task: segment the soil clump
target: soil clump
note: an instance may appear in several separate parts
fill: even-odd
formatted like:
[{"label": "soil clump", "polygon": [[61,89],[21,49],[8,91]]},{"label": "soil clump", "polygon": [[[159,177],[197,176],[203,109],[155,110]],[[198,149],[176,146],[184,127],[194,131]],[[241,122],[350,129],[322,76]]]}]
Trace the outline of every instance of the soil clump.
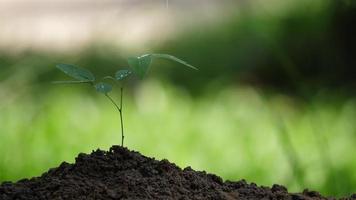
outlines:
[{"label": "soil clump", "polygon": [[[118,199],[163,199],[168,200],[172,199],[187,200],[191,199],[200,200],[267,199],[311,200],[330,199],[335,199],[323,197],[317,192],[305,190],[301,193],[289,193],[285,187],[278,185],[274,185],[271,187],[258,186],[253,183],[248,183],[244,180],[236,181],[224,181],[216,175],[207,173],[203,171],[196,171],[188,167],[182,170],[174,164],[166,160],[159,161],[142,155],[138,153],[119,146],[112,146],[109,151],[96,150],[89,154],[82,153],[78,155],[74,164],[63,162],[59,167],[51,169],[39,177],[21,180],[15,183],[7,182],[3,182],[0,186],[0,200],[8,200],[12,199],[27,200],[43,200],[47,199],[56,200],[73,199],[80,200],[101,199],[105,200]],[[351,196],[343,199],[356,199],[356,194]]]}]

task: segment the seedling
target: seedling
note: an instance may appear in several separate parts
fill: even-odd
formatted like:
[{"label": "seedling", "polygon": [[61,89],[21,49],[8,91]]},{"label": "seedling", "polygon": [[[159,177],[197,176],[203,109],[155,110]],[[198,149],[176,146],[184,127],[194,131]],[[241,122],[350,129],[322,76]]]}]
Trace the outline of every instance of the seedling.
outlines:
[{"label": "seedling", "polygon": [[136,75],[141,79],[143,79],[147,73],[151,64],[153,59],[166,59],[174,61],[193,69],[198,71],[198,69],[184,61],[178,58],[171,55],[165,54],[146,54],[141,56],[128,58],[127,61],[130,68],[122,69],[117,71],[114,76],[106,76],[101,79],[101,81],[97,81],[96,77],[89,70],[82,68],[69,64],[59,64],[55,66],[69,76],[76,80],[64,81],[56,81],[53,83],[62,84],[89,84],[94,87],[96,91],[105,95],[115,107],[119,112],[121,128],[121,146],[124,146],[124,133],[123,110],[123,84],[121,84],[120,89],[120,101],[118,104],[109,94],[112,90],[113,86],[103,80],[111,79],[115,81],[121,83],[130,76],[132,72]]}]

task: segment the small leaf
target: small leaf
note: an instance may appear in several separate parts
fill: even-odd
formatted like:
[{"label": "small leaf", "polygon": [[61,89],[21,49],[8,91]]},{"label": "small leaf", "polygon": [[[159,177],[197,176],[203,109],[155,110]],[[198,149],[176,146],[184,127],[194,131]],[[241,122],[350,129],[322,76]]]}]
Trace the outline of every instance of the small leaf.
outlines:
[{"label": "small leaf", "polygon": [[128,58],[128,62],[129,66],[133,69],[134,73],[138,75],[141,79],[146,75],[152,60],[152,58],[150,54],[146,54],[139,57],[134,57]]},{"label": "small leaf", "polygon": [[69,64],[59,64],[55,66],[66,74],[80,81],[91,81],[91,82],[95,81],[95,78],[93,74],[89,71],[85,69]]},{"label": "small leaf", "polygon": [[118,70],[115,74],[115,75],[116,80],[120,80],[119,81],[124,79],[130,75],[131,73],[131,71],[126,69],[122,70]]},{"label": "small leaf", "polygon": [[105,94],[109,93],[112,89],[112,86],[110,84],[102,82],[98,82],[100,83],[95,84],[95,88],[97,91],[98,92]]},{"label": "small leaf", "polygon": [[193,69],[198,70],[197,68],[180,59],[174,56],[166,54],[153,54],[151,55],[155,58],[162,58],[174,61],[184,65]]}]

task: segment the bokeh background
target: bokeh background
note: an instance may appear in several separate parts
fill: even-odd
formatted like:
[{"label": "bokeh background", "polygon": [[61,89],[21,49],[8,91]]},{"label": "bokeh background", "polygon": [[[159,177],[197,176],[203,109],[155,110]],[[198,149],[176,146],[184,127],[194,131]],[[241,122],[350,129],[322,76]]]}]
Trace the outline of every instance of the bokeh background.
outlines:
[{"label": "bokeh background", "polygon": [[[262,185],[270,186],[275,183],[288,186],[289,191],[297,192],[307,188],[320,191],[323,195],[346,196],[356,191],[356,64],[356,2],[351,0],[256,0],[252,1],[176,0],[101,0],[0,0],[0,181],[13,181],[40,175],[49,168],[58,166],[62,161],[73,162],[79,152],[89,153],[97,148],[106,149],[115,144],[120,144],[120,126],[118,114],[110,102],[88,85],[53,85],[51,81],[69,79],[54,67],[58,63],[71,63],[91,70],[100,78],[127,66],[126,57],[149,53],[168,53],[183,59],[200,69],[198,73],[178,64],[167,61],[155,61],[147,77],[142,81],[133,77],[126,83],[124,98],[124,117],[127,147],[158,159],[166,158],[182,167],[188,166],[220,175],[225,179],[234,180],[244,179]],[[119,98],[119,88],[112,93],[115,98]]]}]

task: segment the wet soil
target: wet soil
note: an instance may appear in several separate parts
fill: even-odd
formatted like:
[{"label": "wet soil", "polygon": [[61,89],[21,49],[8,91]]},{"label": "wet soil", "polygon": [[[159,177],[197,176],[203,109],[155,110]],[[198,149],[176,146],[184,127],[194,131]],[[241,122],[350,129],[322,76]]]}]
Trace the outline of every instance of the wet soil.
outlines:
[{"label": "wet soil", "polygon": [[[39,177],[21,180],[15,183],[7,182],[3,182],[0,186],[0,200],[17,199],[29,200],[36,199],[49,199],[53,200],[72,199],[80,200],[89,199],[174,199],[184,200],[186,199],[207,200],[262,199],[278,199],[305,200],[334,199],[323,197],[317,192],[305,190],[300,193],[289,193],[285,187],[278,185],[274,185],[271,187],[260,187],[253,183],[248,183],[244,180],[234,182],[230,181],[224,181],[218,176],[199,171],[195,171],[189,167],[181,169],[174,164],[166,160],[158,161],[152,158],[145,157],[139,153],[117,146],[113,146],[108,152],[99,150],[94,151],[89,155],[81,153],[76,159],[75,164],[70,164],[63,162],[59,167],[51,169]],[[356,194],[351,196],[343,199],[356,199]]]}]

